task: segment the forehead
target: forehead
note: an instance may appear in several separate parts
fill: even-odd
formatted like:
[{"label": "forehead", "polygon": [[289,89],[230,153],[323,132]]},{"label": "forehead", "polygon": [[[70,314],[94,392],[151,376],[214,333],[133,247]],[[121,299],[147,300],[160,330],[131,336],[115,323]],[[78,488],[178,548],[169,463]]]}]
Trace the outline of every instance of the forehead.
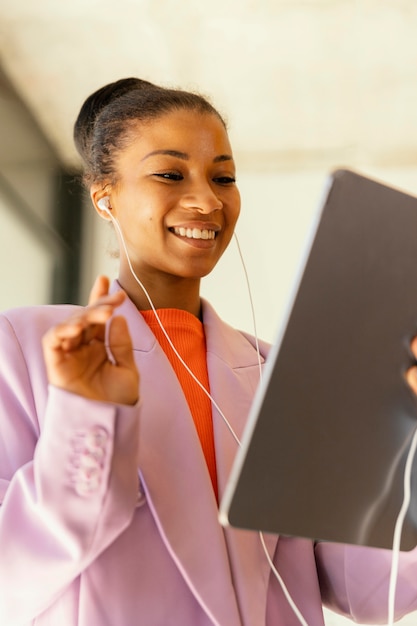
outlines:
[{"label": "forehead", "polygon": [[144,122],[138,121],[132,124],[128,134],[127,149],[147,153],[157,150],[173,150],[185,152],[191,156],[200,152],[201,156],[214,153],[222,154],[226,153],[231,154],[231,149],[228,135],[223,123],[215,114],[203,113],[182,109],[159,116],[155,119]]}]

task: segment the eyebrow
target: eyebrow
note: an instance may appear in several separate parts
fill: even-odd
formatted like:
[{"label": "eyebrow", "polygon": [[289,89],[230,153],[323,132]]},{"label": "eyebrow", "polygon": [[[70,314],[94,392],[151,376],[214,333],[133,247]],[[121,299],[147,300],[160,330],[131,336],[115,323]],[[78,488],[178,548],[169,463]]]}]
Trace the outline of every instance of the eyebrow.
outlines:
[{"label": "eyebrow", "polygon": [[[190,156],[186,153],[180,151],[168,149],[162,149],[156,150],[151,152],[144,157],[143,156],[142,162],[152,156],[159,155],[166,155],[175,157],[184,160],[189,160]],[[216,163],[226,161],[233,160],[232,156],[227,154],[223,154],[215,157],[212,162]]]}]

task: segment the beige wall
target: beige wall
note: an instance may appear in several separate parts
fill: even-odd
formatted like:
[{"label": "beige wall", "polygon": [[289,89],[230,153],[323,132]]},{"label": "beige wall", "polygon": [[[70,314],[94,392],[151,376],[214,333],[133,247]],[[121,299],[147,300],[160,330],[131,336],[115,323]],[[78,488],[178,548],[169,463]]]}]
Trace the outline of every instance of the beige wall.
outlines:
[{"label": "beige wall", "polygon": [[[54,193],[55,176],[58,160],[26,110],[0,73],[0,272],[1,281],[0,300],[0,309],[29,304],[41,304],[49,301],[54,251],[34,228],[35,223],[42,230],[49,231],[52,200]],[[24,220],[25,215],[32,218]]]}]

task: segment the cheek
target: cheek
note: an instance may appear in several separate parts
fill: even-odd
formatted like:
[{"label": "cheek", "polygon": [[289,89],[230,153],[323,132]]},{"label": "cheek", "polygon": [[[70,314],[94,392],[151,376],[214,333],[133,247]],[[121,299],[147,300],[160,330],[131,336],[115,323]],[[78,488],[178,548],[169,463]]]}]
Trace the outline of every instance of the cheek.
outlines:
[{"label": "cheek", "polygon": [[237,222],[240,215],[240,203],[235,213],[235,223]]},{"label": "cheek", "polygon": [[157,230],[157,221],[151,207],[145,206],[146,207],[136,205],[132,207],[130,211],[126,212],[125,223],[125,229],[133,236],[146,237],[150,238],[154,236]]},{"label": "cheek", "polygon": [[241,204],[241,198],[240,193],[238,188],[235,188],[235,194],[232,205],[234,208],[234,218],[235,222],[236,222],[240,214]]},{"label": "cheek", "polygon": [[240,206],[238,206],[233,209],[229,211],[226,218],[227,228],[227,232],[224,234],[226,235],[224,243],[224,249],[226,249],[233,237],[235,230],[236,224],[238,220],[240,212]]},{"label": "cheek", "polygon": [[238,196],[235,202],[234,202],[230,205],[231,207],[229,214],[228,219],[229,224],[234,227],[235,226],[240,214],[240,196]]}]

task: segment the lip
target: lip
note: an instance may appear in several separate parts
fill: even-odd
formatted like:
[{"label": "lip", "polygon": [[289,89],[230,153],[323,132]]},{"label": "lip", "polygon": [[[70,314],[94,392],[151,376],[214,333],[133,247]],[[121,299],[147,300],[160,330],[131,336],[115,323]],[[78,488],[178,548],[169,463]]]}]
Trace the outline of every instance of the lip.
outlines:
[{"label": "lip", "polygon": [[172,232],[177,228],[194,229],[207,230],[211,230],[217,233],[221,230],[221,226],[216,223],[200,221],[189,221],[185,222],[175,223],[167,228]]}]

